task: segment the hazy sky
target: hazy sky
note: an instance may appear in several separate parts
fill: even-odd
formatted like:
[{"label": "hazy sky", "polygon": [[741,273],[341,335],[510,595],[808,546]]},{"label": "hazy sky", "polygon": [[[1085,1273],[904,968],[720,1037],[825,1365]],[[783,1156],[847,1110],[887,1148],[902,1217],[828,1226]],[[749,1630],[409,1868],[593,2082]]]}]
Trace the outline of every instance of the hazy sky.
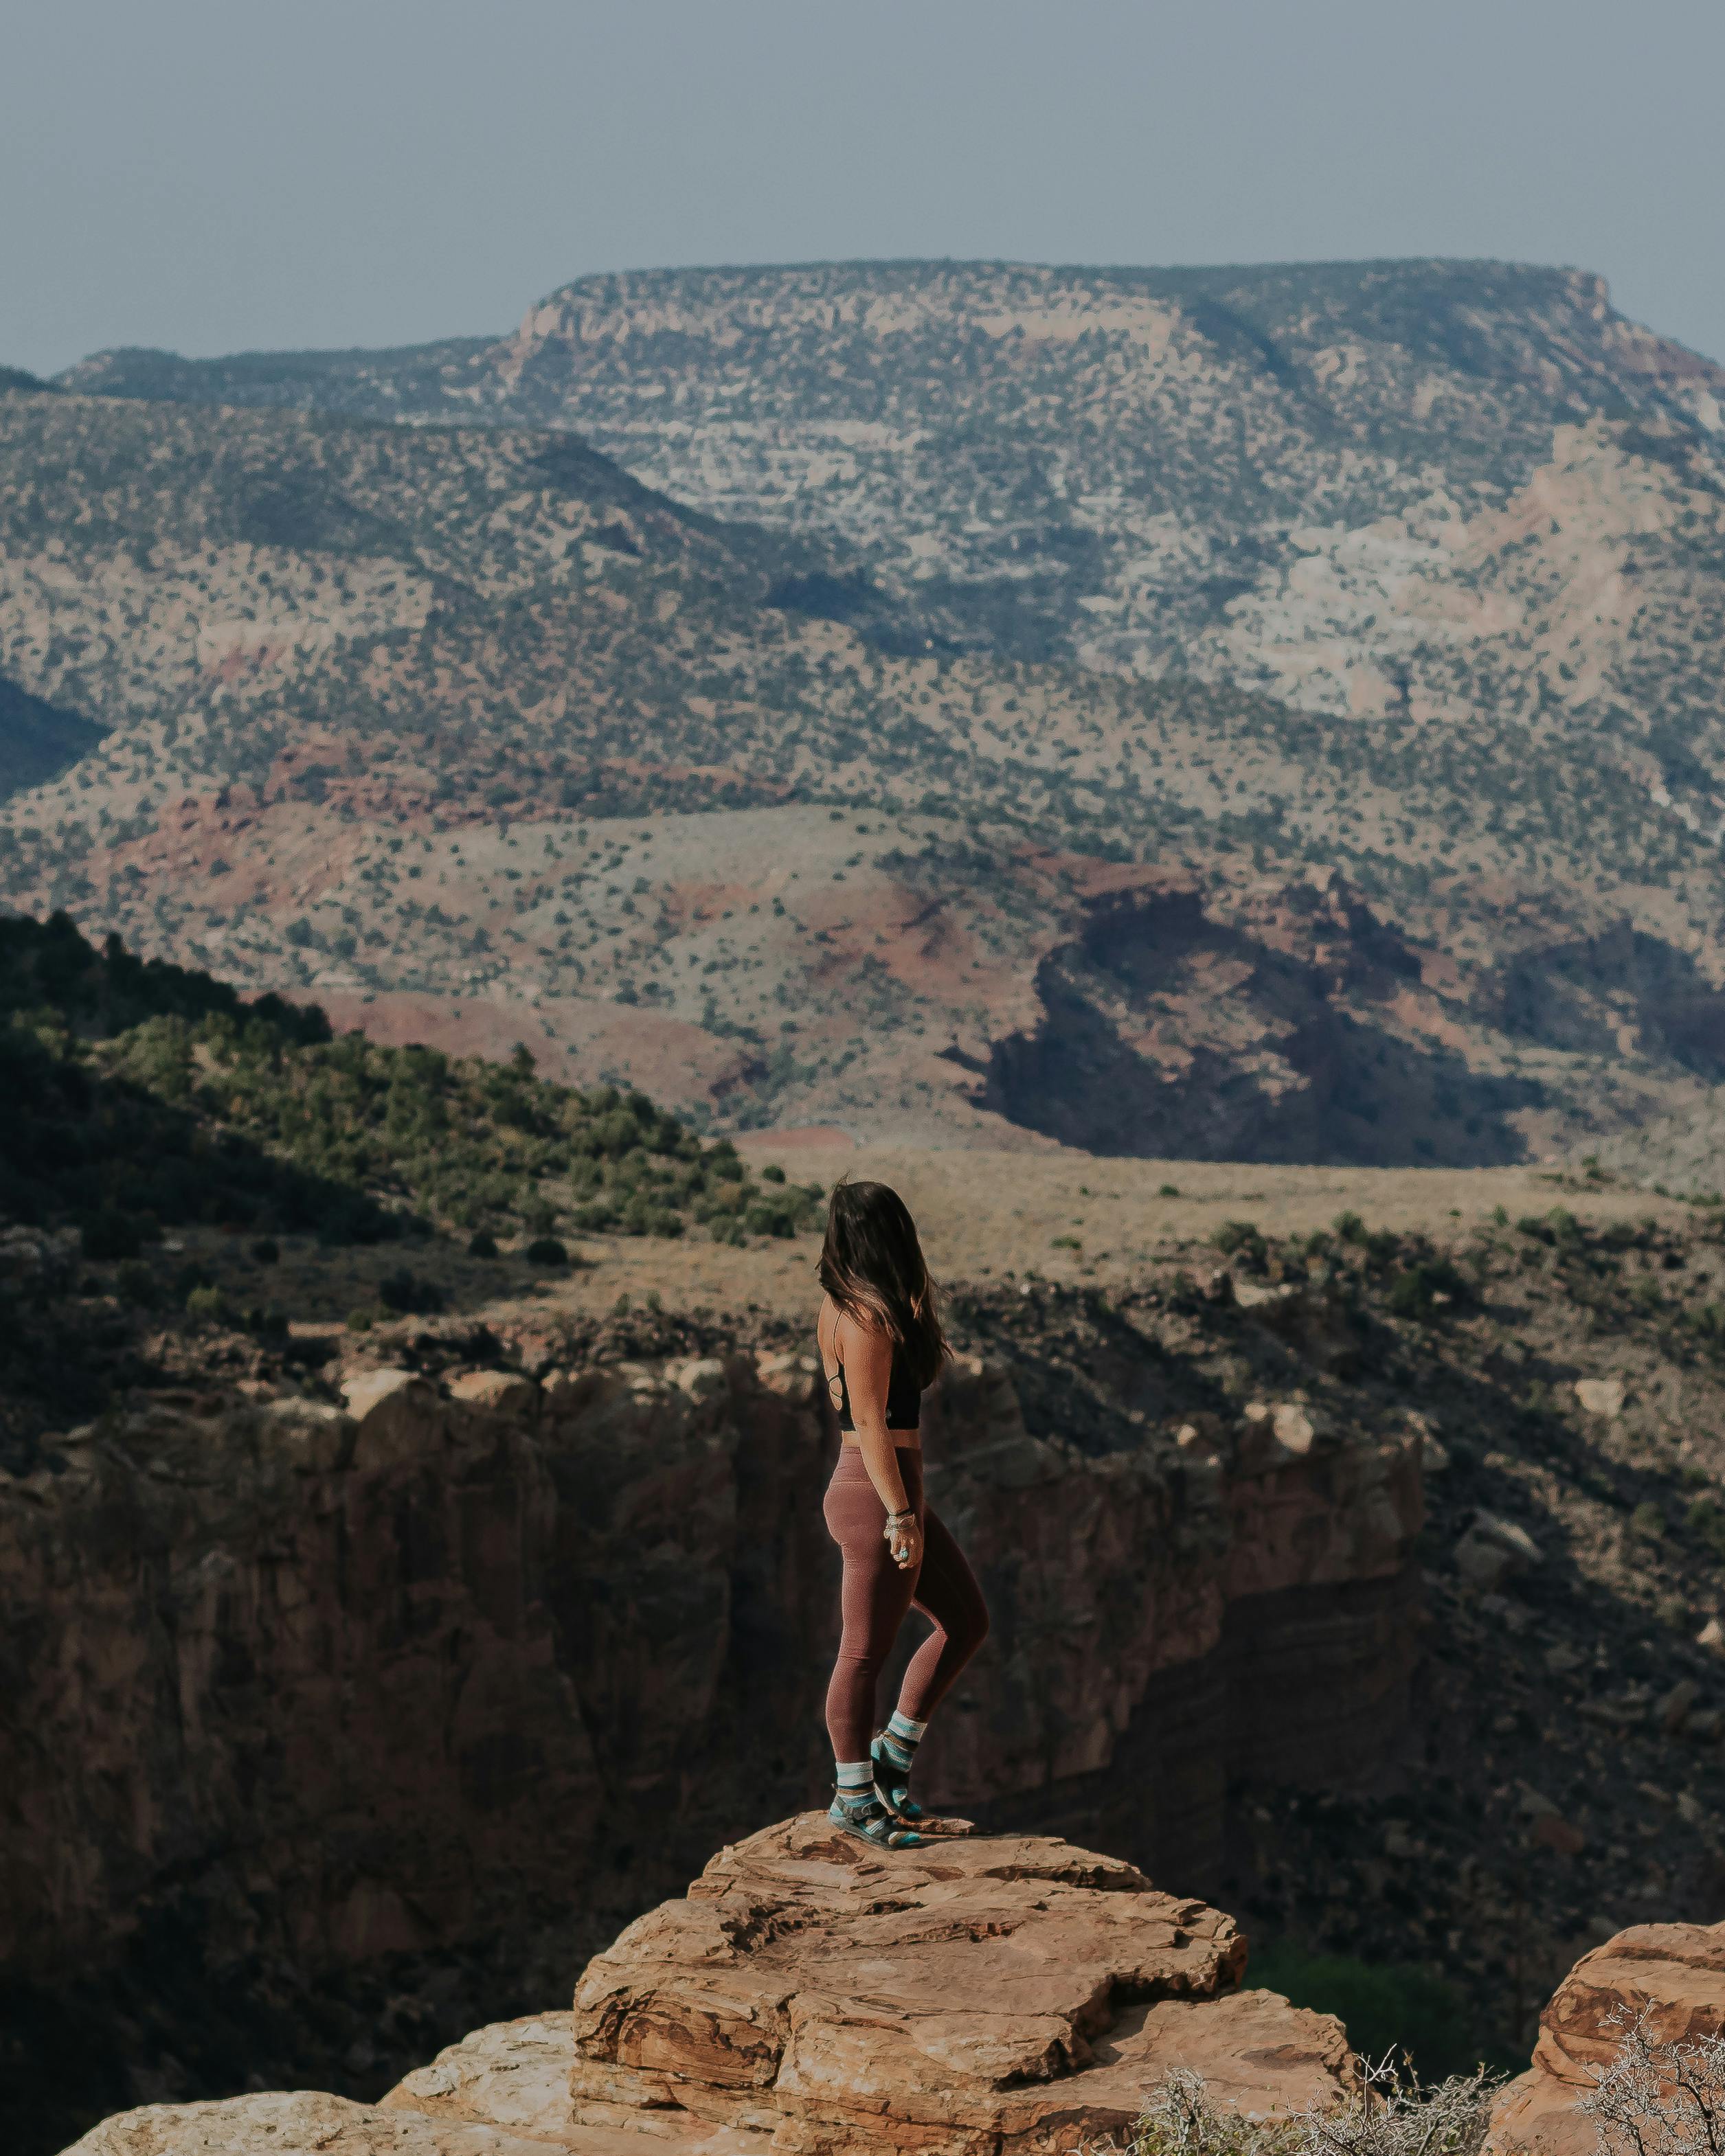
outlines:
[{"label": "hazy sky", "polygon": [[1725,4],[1712,0],[0,0],[0,360],[47,372],[104,345],[156,344],[198,355],[249,347],[396,343],[509,327],[533,299],[583,271],[645,265],[942,255],[1083,263],[1183,264],[1439,254],[1579,264],[1604,272],[1625,311],[1725,359]]}]

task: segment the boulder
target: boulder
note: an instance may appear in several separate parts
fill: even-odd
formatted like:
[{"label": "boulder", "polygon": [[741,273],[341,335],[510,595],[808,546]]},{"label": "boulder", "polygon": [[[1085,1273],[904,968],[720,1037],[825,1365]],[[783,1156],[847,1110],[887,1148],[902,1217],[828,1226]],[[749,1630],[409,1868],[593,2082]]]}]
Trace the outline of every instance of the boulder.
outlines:
[{"label": "boulder", "polygon": [[462,1374],[449,1381],[449,1397],[476,1408],[517,1419],[530,1419],[537,1409],[541,1390],[532,1379],[516,1371],[501,1369],[481,1369]]},{"label": "boulder", "polygon": [[1491,2129],[1481,2156],[1596,2156],[1596,2124],[1579,2106],[1594,2085],[1594,2071],[1606,2066],[1618,2047],[1614,2015],[1650,2009],[1649,2035],[1656,2042],[1685,2041],[1725,2033],[1725,1923],[1714,1925],[1651,1924],[1625,1929],[1584,1956],[1564,1979],[1543,2011],[1530,2069],[1505,2089],[1493,2109]]},{"label": "boulder", "polygon": [[1608,1419],[1614,1419],[1621,1414],[1627,1399],[1626,1388],[1620,1378],[1578,1380],[1574,1386],[1579,1403],[1585,1412]]},{"label": "boulder", "polygon": [[1357,2071],[1341,2024],[1266,1993],[1236,1990],[1247,1948],[1232,1920],[1201,1902],[1158,1891],[1134,1867],[1052,1838],[1012,1835],[937,1840],[912,1851],[876,1851],[813,1812],[759,1833],[715,1858],[686,1894],[637,1920],[585,1972],[575,1996],[571,2088],[576,2122],[614,2120],[617,2107],[683,2111],[719,2124],[773,2134],[774,2150],[823,2156],[901,2149],[922,2156],[1027,2156],[1076,2147],[1129,2128],[1148,2092],[1177,2065],[1202,2071],[1225,2104],[1255,2116],[1337,2101]]},{"label": "boulder", "polygon": [[1494,1590],[1506,1581],[1542,1565],[1543,1553],[1531,1535],[1516,1522],[1481,1510],[1455,1547],[1454,1562],[1463,1579],[1487,1593]]}]

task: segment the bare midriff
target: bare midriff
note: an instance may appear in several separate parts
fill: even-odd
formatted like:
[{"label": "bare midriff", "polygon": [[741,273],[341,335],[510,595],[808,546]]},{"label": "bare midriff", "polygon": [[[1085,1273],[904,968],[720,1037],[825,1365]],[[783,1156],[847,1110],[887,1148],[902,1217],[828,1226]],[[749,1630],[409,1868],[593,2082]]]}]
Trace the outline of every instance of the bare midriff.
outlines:
[{"label": "bare midriff", "polygon": [[[920,1430],[896,1430],[889,1428],[886,1433],[896,1449],[909,1448],[921,1450]],[[842,1445],[854,1448],[860,1447],[861,1440],[859,1435],[848,1431],[840,1433]]]}]

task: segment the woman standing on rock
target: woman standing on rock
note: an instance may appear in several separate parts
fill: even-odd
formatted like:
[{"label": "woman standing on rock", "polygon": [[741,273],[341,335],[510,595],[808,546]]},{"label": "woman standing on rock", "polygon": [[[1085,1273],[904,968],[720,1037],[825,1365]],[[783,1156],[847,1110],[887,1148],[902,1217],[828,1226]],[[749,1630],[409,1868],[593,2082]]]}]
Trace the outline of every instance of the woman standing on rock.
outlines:
[{"label": "woman standing on rock", "polygon": [[[832,1195],[819,1276],[824,1293],[818,1318],[818,1347],[842,1438],[824,1515],[843,1556],[842,1637],[825,1703],[838,1783],[829,1816],[845,1831],[889,1849],[922,1844],[912,1825],[923,1813],[908,1796],[909,1774],[931,1714],[987,1635],[988,1619],[981,1593],[957,1543],[923,1496],[919,1403],[947,1353],[932,1282],[911,1215],[895,1190],[880,1183],[839,1181]],[[906,1611],[913,1605],[934,1627],[908,1663],[896,1712],[876,1734],[878,1682]]]}]

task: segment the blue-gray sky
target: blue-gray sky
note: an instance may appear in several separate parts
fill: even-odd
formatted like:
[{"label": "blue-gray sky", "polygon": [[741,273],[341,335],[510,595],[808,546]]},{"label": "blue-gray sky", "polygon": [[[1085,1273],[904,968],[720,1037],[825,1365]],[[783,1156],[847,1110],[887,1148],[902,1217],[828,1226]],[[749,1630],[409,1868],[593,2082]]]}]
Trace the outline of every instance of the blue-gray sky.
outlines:
[{"label": "blue-gray sky", "polygon": [[49,372],[101,346],[146,343],[200,355],[244,348],[397,343],[509,327],[533,299],[581,272],[635,266],[937,255],[1084,263],[1183,264],[1437,254],[1577,264],[1603,271],[1624,310],[1711,355],[1725,358],[1725,8],[1717,0],[0,0],[0,360]]}]

